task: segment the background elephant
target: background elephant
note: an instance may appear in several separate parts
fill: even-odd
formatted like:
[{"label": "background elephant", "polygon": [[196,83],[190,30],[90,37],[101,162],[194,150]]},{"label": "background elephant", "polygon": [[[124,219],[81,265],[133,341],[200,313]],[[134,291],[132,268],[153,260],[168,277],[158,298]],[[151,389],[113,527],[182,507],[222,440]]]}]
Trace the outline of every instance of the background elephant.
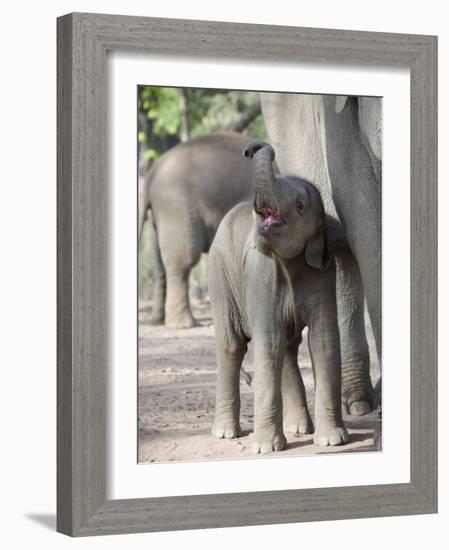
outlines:
[{"label": "background elephant", "polygon": [[146,176],[140,199],[139,218],[139,240],[141,235],[148,209],[152,210],[153,236],[153,253],[155,260],[155,279],[153,295],[152,321],[176,328],[187,328],[194,325],[189,303],[188,283],[191,269],[199,260],[201,253],[208,251],[220,222],[226,213],[235,205],[251,196],[252,190],[250,165],[242,158],[242,150],[251,139],[236,132],[222,132],[189,140],[171,149],[156,161]]},{"label": "background elephant", "polygon": [[304,327],[308,326],[309,348],[313,362],[315,385],[315,423],[314,442],[319,445],[338,445],[347,441],[347,434],[342,421],[341,400],[341,360],[335,289],[335,264],[330,253],[328,233],[332,228],[325,216],[320,194],[311,183],[296,177],[275,176],[273,170],[274,150],[266,143],[255,141],[246,146],[245,155],[254,159],[254,197],[252,201],[239,204],[227,214],[220,225],[209,255],[209,286],[216,336],[218,372],[215,422],[212,431],[216,437],[234,438],[240,435],[239,414],[240,410],[239,379],[241,365],[249,340],[254,340],[254,451],[262,453],[283,450],[287,444],[283,430],[309,434],[314,429],[309,416],[303,381],[298,366],[298,348]]},{"label": "background elephant", "polygon": [[381,362],[381,118],[381,102],[379,98],[270,93],[262,95],[262,109],[269,137],[277,153],[277,161],[282,173],[295,175],[313,181],[320,189],[327,213],[337,217],[345,228],[348,247],[341,249],[337,257],[337,294],[342,360],[342,384],[343,398],[350,414],[363,414],[373,409],[374,395],[369,375],[369,355],[364,326],[364,296],[365,294],[379,358]]}]

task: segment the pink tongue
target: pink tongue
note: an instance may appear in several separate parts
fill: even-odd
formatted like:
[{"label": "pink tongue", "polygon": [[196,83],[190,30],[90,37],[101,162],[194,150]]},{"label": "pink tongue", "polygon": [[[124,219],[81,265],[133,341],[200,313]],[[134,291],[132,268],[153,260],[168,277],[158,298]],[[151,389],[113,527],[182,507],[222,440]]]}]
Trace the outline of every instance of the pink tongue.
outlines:
[{"label": "pink tongue", "polygon": [[268,227],[275,223],[281,222],[280,221],[280,216],[278,215],[274,215],[270,214],[269,216],[265,218],[264,223],[265,227]]},{"label": "pink tongue", "polygon": [[278,214],[274,214],[267,208],[262,208],[262,213],[264,217],[264,227],[268,227],[275,223],[279,223],[282,219],[280,215]]}]

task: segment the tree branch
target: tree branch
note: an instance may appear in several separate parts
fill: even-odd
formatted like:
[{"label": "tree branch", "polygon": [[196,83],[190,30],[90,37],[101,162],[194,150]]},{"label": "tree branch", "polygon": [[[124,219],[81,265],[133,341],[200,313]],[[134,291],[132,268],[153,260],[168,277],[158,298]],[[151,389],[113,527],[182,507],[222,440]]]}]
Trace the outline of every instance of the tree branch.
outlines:
[{"label": "tree branch", "polygon": [[231,126],[230,130],[237,132],[241,132],[247,128],[261,113],[261,105],[259,101],[258,103],[247,111],[243,113],[237,121]]}]

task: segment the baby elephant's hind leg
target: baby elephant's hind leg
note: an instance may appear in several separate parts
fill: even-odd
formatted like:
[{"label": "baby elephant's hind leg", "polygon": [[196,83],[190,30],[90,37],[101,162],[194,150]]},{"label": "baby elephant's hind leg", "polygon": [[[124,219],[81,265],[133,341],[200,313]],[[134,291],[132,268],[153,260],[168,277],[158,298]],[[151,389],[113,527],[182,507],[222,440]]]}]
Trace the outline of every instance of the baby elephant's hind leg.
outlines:
[{"label": "baby elephant's hind leg", "polygon": [[283,427],[285,432],[300,434],[306,434],[313,433],[313,424],[308,411],[305,389],[301,374],[298,365],[297,357],[300,341],[299,339],[288,345],[283,365],[281,386],[283,405]]},{"label": "baby elephant's hind leg", "polygon": [[246,350],[246,343],[230,346],[218,341],[217,342],[217,380],[216,401],[215,418],[212,430],[212,435],[219,438],[234,438],[239,437],[241,433],[240,424],[240,392],[239,387],[241,366]]}]

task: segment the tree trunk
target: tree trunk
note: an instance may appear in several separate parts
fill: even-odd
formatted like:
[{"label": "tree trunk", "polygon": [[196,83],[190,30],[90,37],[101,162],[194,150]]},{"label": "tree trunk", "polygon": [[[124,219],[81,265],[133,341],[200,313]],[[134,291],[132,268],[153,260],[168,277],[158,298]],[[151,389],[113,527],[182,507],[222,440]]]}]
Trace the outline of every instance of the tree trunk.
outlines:
[{"label": "tree trunk", "polygon": [[187,98],[185,92],[186,91],[182,88],[177,89],[179,101],[180,109],[180,138],[182,142],[189,140],[190,136],[188,121],[188,109]]}]

